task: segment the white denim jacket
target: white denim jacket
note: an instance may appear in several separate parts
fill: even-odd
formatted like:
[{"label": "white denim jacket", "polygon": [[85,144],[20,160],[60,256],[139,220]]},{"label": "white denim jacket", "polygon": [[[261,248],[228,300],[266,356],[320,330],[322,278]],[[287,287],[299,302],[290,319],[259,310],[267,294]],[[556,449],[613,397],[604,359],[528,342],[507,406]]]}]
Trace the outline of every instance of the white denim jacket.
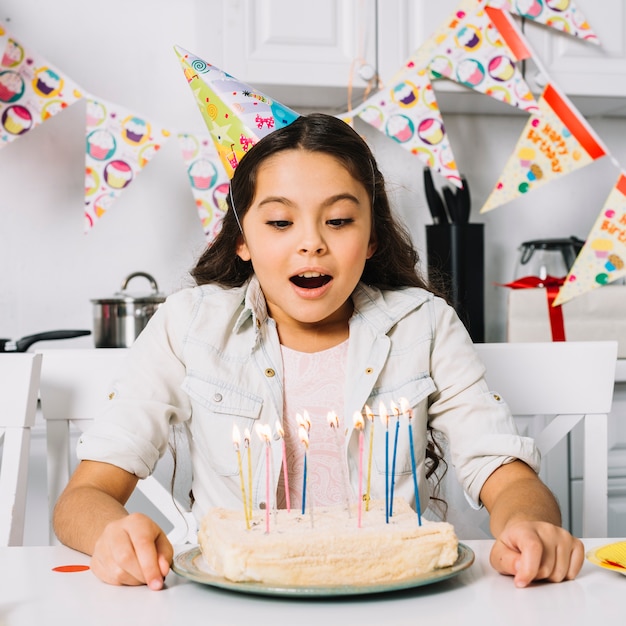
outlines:
[{"label": "white denim jacket", "polygon": [[[104,412],[78,442],[78,458],[112,463],[142,478],[150,474],[167,448],[171,424],[185,424],[189,438],[196,516],[198,520],[211,506],[240,507],[241,497],[237,459],[233,444],[233,425],[250,429],[253,464],[253,496],[255,508],[265,501],[265,448],[254,432],[256,422],[272,426],[283,419],[283,377],[280,347],[275,323],[267,314],[265,300],[256,277],[245,286],[229,289],[214,285],[184,289],[170,296],[155,314],[130,351],[127,371],[113,384],[112,399]],[[452,462],[468,498],[478,506],[480,490],[488,476],[502,464],[518,457],[539,471],[539,454],[532,440],[519,436],[507,405],[497,395],[490,392],[483,377],[484,370],[466,330],[451,307],[427,291],[414,288],[385,291],[359,284],[353,294],[354,310],[350,323],[344,414],[334,407],[344,423],[351,424],[354,411],[362,410],[366,403],[376,414],[381,400],[387,407],[405,397],[413,411],[412,427],[422,513],[427,509],[431,493],[424,474],[427,423],[447,437]],[[401,420],[396,467],[395,495],[415,504],[407,418]],[[373,498],[385,498],[385,427],[377,417],[372,424],[366,420],[365,441],[369,442],[369,429],[374,426],[374,448],[371,486]],[[348,456],[351,482],[356,495],[358,478],[358,435],[353,429],[348,434]],[[281,466],[282,443],[272,440],[273,468]],[[390,418],[390,443],[396,421]],[[274,491],[280,472],[273,471]]]}]

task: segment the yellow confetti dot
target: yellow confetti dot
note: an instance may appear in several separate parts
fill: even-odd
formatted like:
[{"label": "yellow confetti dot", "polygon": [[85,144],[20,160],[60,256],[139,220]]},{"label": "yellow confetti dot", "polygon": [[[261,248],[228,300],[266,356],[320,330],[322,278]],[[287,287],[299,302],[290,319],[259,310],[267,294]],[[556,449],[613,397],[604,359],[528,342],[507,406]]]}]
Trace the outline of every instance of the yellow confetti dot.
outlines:
[{"label": "yellow confetti dot", "polygon": [[582,157],[582,155],[580,151],[579,150],[575,150],[572,152],[572,156],[575,161],[577,161],[581,159]]},{"label": "yellow confetti dot", "polygon": [[213,104],[209,104],[208,106],[207,104],[207,112],[209,116],[213,121],[217,118],[218,114],[217,106]]}]

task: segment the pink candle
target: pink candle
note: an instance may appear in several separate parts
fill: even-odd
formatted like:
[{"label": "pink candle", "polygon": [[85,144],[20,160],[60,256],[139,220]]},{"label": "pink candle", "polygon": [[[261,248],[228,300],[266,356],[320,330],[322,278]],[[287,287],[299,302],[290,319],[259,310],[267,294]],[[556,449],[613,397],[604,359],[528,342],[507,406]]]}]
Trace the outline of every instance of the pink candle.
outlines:
[{"label": "pink candle", "polygon": [[358,528],[362,528],[362,515],[363,493],[363,463],[364,441],[364,418],[360,412],[355,412],[353,417],[354,421],[354,427],[359,431],[359,448],[358,481],[358,501],[357,505],[358,509]]},{"label": "pink candle", "polygon": [[286,444],[284,435],[284,431],[281,425],[277,419],[276,426],[276,430],[278,434],[281,439],[282,445],[282,460],[283,472],[284,486],[286,501],[286,507],[288,512],[290,512],[290,496],[288,476],[288,472],[286,452]]},{"label": "pink candle", "polygon": [[271,440],[271,429],[268,425],[256,424],[256,431],[260,439],[265,442],[266,448],[266,500],[265,505],[266,533],[270,533],[270,520],[271,498],[271,487],[270,489],[271,482],[270,477],[271,455],[271,448],[270,444]]}]

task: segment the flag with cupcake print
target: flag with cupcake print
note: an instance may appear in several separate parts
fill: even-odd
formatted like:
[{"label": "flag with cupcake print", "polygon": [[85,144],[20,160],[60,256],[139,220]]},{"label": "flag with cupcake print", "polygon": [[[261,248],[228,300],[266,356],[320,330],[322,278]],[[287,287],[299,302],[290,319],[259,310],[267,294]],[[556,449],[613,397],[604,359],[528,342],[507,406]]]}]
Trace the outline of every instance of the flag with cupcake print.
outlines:
[{"label": "flag with cupcake print", "polygon": [[435,170],[459,188],[462,184],[433,88],[426,67],[417,67],[411,59],[396,81],[367,99],[363,105],[359,107],[357,114],[360,118],[398,143],[411,153],[417,156],[430,168]]},{"label": "flag with cupcake print", "polygon": [[553,84],[548,84],[539,100],[539,113],[530,117],[497,183],[481,209],[482,214],[532,191],[544,184],[581,168],[606,155],[607,151],[598,136],[565,96]]},{"label": "flag with cupcake print", "polygon": [[586,17],[573,0],[489,0],[489,5],[495,8],[502,8],[513,14],[556,29],[566,34],[574,36],[594,44],[600,45],[598,37],[592,29]]},{"label": "flag with cupcake print", "polygon": [[579,295],[615,281],[626,276],[626,172],[621,171],[617,180],[591,230],[582,249],[577,257],[554,302],[555,307]]},{"label": "flag with cupcake print", "polygon": [[4,26],[0,27],[0,147],[5,146],[80,99],[83,95],[77,85],[69,78],[39,55],[28,49],[8,32]]},{"label": "flag with cupcake print", "polygon": [[85,183],[85,232],[89,231],[100,217],[102,217],[124,190],[134,181],[138,174],[151,160],[169,135],[169,131],[157,126],[123,107],[87,96],[86,101],[86,160]]},{"label": "flag with cupcake print", "polygon": [[210,134],[184,133],[179,133],[177,138],[198,213],[207,242],[211,242],[220,231],[223,217],[227,209],[226,198],[229,192],[229,179],[219,157]]}]

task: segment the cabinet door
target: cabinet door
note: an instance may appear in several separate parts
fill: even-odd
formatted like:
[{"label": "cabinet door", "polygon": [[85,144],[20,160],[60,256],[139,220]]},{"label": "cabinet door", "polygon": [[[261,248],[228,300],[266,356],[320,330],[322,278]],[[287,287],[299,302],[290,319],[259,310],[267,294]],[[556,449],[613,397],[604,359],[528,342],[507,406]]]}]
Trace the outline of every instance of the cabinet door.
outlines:
[{"label": "cabinet door", "polygon": [[[575,96],[626,96],[626,4],[621,0],[577,0],[577,5],[600,40],[601,46],[585,42],[575,37],[563,34],[554,29],[527,21],[524,28],[527,39],[543,64],[550,79],[566,93]],[[538,88],[543,87],[543,81],[534,69],[530,69],[526,77],[532,85]]]},{"label": "cabinet door", "polygon": [[294,3],[290,0],[226,0],[223,5],[224,29],[224,69],[241,80],[266,91],[269,95],[290,105],[338,106],[346,101],[349,85],[363,91],[375,67],[376,27],[374,0],[320,0]]}]

